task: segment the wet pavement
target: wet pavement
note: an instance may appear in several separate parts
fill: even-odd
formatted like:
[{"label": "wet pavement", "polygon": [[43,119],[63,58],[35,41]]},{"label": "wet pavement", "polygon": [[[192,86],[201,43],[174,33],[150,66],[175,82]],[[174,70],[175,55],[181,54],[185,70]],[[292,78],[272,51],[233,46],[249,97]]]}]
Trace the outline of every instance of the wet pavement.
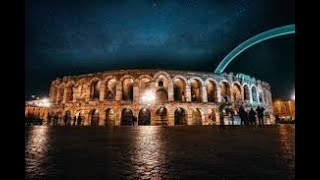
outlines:
[{"label": "wet pavement", "polygon": [[238,179],[295,179],[295,125],[277,125],[261,127],[238,127],[196,126],[181,126],[167,127],[155,126],[115,127],[111,128],[103,127],[69,127],[35,126],[25,128],[25,145],[26,179]]}]

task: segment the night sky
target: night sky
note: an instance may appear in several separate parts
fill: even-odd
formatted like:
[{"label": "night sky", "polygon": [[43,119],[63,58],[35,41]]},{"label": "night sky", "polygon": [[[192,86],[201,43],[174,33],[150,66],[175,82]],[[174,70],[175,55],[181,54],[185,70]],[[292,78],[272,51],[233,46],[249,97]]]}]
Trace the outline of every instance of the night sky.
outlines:
[{"label": "night sky", "polygon": [[[25,11],[25,96],[35,94],[41,96],[48,96],[50,84],[56,77],[116,69],[149,68],[175,69],[213,72],[221,60],[236,46],[254,35],[273,28],[294,23],[294,0],[170,0],[153,0],[71,1],[26,0]],[[295,74],[294,35],[286,36],[269,40],[252,47],[240,55],[227,67],[226,72],[239,72],[247,74],[270,83],[272,87],[273,99],[287,99],[291,97],[295,86]]]}]

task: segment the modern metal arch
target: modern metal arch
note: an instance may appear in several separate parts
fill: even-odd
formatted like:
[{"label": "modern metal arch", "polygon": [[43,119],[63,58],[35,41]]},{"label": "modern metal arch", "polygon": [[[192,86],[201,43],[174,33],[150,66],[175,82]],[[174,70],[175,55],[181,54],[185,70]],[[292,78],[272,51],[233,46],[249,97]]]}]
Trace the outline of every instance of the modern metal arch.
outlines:
[{"label": "modern metal arch", "polygon": [[263,32],[250,38],[239,45],[228,54],[220,63],[215,70],[215,73],[222,73],[232,60],[242,52],[254,45],[263,41],[273,38],[286,35],[293,34],[295,33],[295,25],[293,24],[289,25],[279,27],[266,31]]}]

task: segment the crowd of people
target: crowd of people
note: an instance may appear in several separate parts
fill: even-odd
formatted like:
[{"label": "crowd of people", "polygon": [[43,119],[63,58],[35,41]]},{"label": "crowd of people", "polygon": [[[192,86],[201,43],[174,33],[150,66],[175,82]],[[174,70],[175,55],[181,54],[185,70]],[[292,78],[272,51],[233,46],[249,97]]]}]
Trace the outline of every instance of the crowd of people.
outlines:
[{"label": "crowd of people", "polygon": [[242,105],[239,109],[239,116],[241,120],[241,124],[239,125],[252,125],[256,126],[257,124],[256,118],[257,119],[258,117],[258,121],[260,126],[264,125],[264,113],[265,109],[263,107],[259,106],[258,106],[255,111],[252,107],[251,109],[246,111]]}]

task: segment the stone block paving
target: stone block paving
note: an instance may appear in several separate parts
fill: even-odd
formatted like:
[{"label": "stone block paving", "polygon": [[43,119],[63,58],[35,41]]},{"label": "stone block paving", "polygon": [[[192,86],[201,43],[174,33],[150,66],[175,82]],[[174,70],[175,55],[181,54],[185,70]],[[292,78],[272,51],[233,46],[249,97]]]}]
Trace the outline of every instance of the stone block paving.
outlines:
[{"label": "stone block paving", "polygon": [[228,127],[206,126],[177,126],[171,127],[151,126],[129,127],[60,127],[40,126],[26,127],[25,136],[26,147],[25,145],[26,179],[156,179],[265,179],[295,179],[295,125],[275,125],[262,127]]}]

